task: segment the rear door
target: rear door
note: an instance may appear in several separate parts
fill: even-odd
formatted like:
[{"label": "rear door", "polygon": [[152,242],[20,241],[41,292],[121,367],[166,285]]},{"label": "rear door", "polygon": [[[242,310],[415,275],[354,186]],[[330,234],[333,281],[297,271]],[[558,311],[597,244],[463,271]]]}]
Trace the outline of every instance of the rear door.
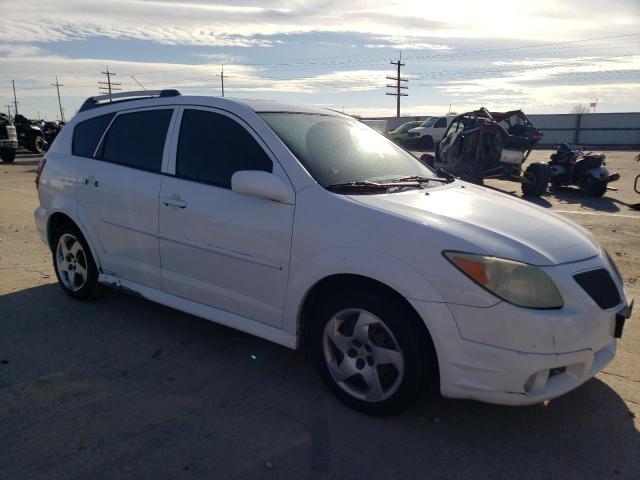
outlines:
[{"label": "rear door", "polygon": [[286,182],[290,181],[268,148],[249,126],[239,118],[226,112],[208,108],[184,107],[175,145],[175,164],[163,179],[160,196],[160,244],[163,290],[171,294],[275,326],[281,324],[289,268],[294,206],[261,198],[237,194],[231,191],[231,177],[235,171],[260,170],[272,172]]},{"label": "rear door", "polygon": [[153,288],[161,289],[161,277],[158,232],[158,199],[162,177],[161,172],[167,138],[174,112],[171,106],[120,112],[110,120],[110,124],[91,160],[84,162],[78,188],[78,214],[89,231],[104,271]]}]

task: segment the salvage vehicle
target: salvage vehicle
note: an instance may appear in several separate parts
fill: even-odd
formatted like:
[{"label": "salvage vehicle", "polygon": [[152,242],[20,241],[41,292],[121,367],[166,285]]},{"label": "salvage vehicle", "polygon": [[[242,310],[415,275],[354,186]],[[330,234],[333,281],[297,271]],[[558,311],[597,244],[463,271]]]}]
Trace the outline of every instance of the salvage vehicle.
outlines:
[{"label": "salvage vehicle", "polygon": [[546,192],[550,175],[550,166],[545,163],[531,163],[523,173],[522,167],[536,143],[542,138],[542,132],[535,128],[521,110],[505,112],[489,112],[485,107],[475,111],[464,113],[454,118],[441,141],[436,147],[434,156],[423,154],[422,160],[437,168],[441,168],[464,180],[480,185],[487,179],[491,178],[519,182],[522,186],[522,193],[527,196],[540,196]]},{"label": "salvage vehicle", "polygon": [[14,162],[18,145],[16,130],[9,116],[2,113],[0,113],[0,159],[5,163],[9,163]]},{"label": "salvage vehicle", "polygon": [[43,132],[46,147],[52,144],[58,134],[63,127],[64,123],[57,121],[42,121],[40,127]]},{"label": "salvage vehicle", "polygon": [[605,155],[601,153],[585,152],[568,144],[564,143],[550,157],[550,182],[555,187],[574,185],[578,186],[586,195],[593,197],[601,197],[605,193],[609,182],[617,181],[621,176],[617,173],[610,174],[606,166]]},{"label": "salvage vehicle", "polygon": [[403,124],[396,128],[395,130],[388,132],[387,136],[392,140],[397,143],[402,145],[407,143],[408,139],[408,133],[410,129],[420,126],[424,122],[420,121],[411,121]]},{"label": "salvage vehicle", "polygon": [[447,128],[451,123],[455,116],[428,117],[419,127],[409,130],[407,141],[410,146],[428,148],[433,148],[436,144],[442,140]]},{"label": "salvage vehicle", "polygon": [[614,358],[617,340],[632,309],[614,261],[585,229],[532,203],[436,173],[394,142],[350,117],[328,110],[264,101],[181,95],[175,90],[120,93],[88,98],[38,165],[36,183],[40,202],[34,217],[40,236],[52,253],[53,268],[64,293],[77,300],[89,300],[101,283],[292,348],[305,347],[330,390],[349,406],[372,415],[385,415],[400,411],[418,398],[428,385],[436,383],[444,396],[512,405],[534,404],[562,395],[590,379]]},{"label": "salvage vehicle", "polygon": [[14,116],[14,122],[18,137],[19,147],[25,148],[36,154],[41,154],[45,151],[46,145],[44,133],[37,121],[30,120],[19,114]]}]

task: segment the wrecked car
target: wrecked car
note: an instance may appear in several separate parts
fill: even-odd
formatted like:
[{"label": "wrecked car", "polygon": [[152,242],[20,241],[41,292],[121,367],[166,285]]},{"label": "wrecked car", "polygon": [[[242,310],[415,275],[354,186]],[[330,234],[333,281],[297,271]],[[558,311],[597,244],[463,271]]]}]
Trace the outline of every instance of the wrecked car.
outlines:
[{"label": "wrecked car", "polygon": [[523,194],[527,196],[539,196],[545,193],[550,177],[550,166],[545,163],[532,163],[523,172],[523,165],[533,148],[543,136],[542,132],[534,127],[526,115],[520,110],[504,112],[491,112],[484,108],[457,116],[452,120],[441,141],[435,148],[435,155],[424,154],[421,159],[433,167],[440,168],[464,180],[481,185],[485,179],[492,178],[513,181],[521,183]]}]

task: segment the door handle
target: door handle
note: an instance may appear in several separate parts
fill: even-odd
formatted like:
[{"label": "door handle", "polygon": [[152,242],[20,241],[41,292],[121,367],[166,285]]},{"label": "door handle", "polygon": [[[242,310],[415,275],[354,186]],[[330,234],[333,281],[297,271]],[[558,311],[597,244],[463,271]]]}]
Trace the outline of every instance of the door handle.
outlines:
[{"label": "door handle", "polygon": [[183,209],[187,207],[187,202],[186,202],[182,200],[178,197],[165,197],[162,199],[162,203],[166,206],[170,206],[177,207]]},{"label": "door handle", "polygon": [[81,181],[84,185],[89,185],[90,183],[93,184],[94,187],[98,187],[99,185],[99,181],[92,175],[88,177],[83,177]]}]

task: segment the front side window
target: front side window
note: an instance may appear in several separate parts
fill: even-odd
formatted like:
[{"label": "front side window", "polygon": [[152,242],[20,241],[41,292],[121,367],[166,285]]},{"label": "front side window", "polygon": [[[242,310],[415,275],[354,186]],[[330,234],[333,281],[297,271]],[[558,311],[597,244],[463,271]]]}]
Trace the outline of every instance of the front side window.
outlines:
[{"label": "front side window", "polygon": [[102,149],[101,159],[114,163],[130,167],[153,172],[160,172],[167,131],[173,113],[173,109],[155,109],[146,111],[121,114],[114,120],[106,135]]},{"label": "front side window", "polygon": [[230,188],[233,173],[244,170],[258,170],[272,172],[273,168],[272,161],[257,141],[244,127],[234,120],[224,115],[203,110],[185,109],[181,123],[176,162],[176,175],[181,178],[207,183],[225,188]]},{"label": "front side window", "polygon": [[410,154],[382,135],[354,120],[349,118],[318,114],[290,113],[261,113],[260,116],[277,135],[319,184],[325,187],[342,183],[367,181],[372,182],[383,182],[410,176],[436,177],[431,170]]},{"label": "front side window", "polygon": [[447,125],[446,118],[443,117],[438,119],[434,127],[435,128],[446,128]]},{"label": "front side window", "polygon": [[112,113],[95,117],[78,123],[74,128],[72,144],[72,154],[76,156],[87,157],[93,157],[96,148],[106,128],[115,114]]}]

